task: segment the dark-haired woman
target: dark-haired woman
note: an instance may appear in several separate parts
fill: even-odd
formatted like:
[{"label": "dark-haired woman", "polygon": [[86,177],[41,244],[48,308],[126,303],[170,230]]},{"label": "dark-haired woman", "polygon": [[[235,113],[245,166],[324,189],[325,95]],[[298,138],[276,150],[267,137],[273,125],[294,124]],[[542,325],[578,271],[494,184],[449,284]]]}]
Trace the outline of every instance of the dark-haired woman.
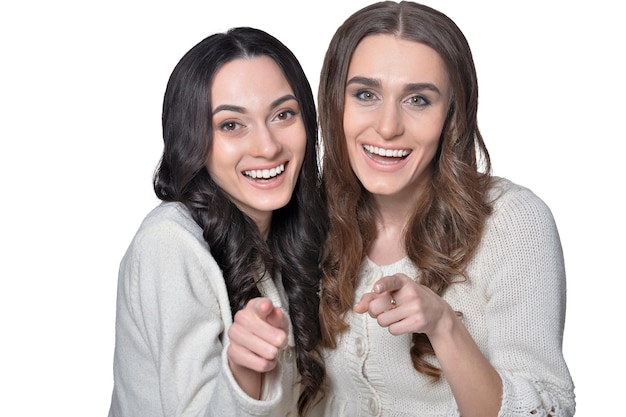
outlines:
[{"label": "dark-haired woman", "polygon": [[298,60],[283,44],[265,32],[250,28],[238,28],[206,38],[185,54],[172,72],[164,97],[163,118],[164,152],[154,179],[154,189],[162,203],[146,216],[122,261],[119,274],[113,395],[109,415],[118,417],[227,416],[266,416],[305,415],[317,398],[325,373],[317,349],[321,337],[319,330],[319,253],[326,224],[316,156],[317,123],[312,91]]},{"label": "dark-haired woman", "polygon": [[330,222],[325,256],[321,315],[322,333],[328,350],[326,360],[328,388],[325,416],[455,416],[472,417],[573,416],[575,406],[572,381],[561,351],[565,311],[565,272],[558,232],[549,208],[532,192],[508,180],[490,176],[490,160],[477,125],[478,86],[470,48],[458,27],[444,14],[413,2],[380,2],[364,8],[347,19],[332,38],[322,70],[319,94],[320,129],[324,140],[323,181],[328,199]]}]

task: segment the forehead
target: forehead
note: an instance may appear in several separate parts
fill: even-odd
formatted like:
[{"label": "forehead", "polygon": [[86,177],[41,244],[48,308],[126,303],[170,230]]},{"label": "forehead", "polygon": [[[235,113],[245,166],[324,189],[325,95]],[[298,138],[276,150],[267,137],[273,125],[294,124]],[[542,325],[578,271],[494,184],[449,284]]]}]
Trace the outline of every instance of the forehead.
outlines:
[{"label": "forehead", "polygon": [[365,37],[358,44],[352,56],[348,71],[348,78],[356,76],[364,76],[372,78],[386,79],[391,78],[407,82],[429,81],[438,84],[448,84],[448,75],[444,63],[439,53],[429,46],[419,42],[405,39],[389,34],[377,34]]},{"label": "forehead", "polygon": [[287,94],[293,94],[291,87],[286,77],[281,69],[273,59],[267,56],[258,56],[250,58],[237,58],[225,64],[215,73],[211,85],[211,94],[214,104],[224,100],[228,101],[260,98],[265,97],[273,98]]}]

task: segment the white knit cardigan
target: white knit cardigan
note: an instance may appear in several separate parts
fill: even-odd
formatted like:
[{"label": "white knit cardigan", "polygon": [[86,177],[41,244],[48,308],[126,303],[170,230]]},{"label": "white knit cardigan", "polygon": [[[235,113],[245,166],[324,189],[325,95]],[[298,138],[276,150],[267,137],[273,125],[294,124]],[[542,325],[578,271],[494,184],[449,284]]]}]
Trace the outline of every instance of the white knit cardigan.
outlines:
[{"label": "white knit cardigan", "polygon": [[[462,320],[480,349],[499,373],[503,382],[502,406],[499,415],[503,417],[568,417],[574,414],[575,404],[573,383],[562,354],[562,342],[565,313],[565,273],[561,245],[553,217],[547,206],[532,192],[507,180],[499,179],[489,193],[496,199],[493,213],[487,220],[483,238],[468,268],[469,280],[451,285],[443,297],[453,309],[462,313]],[[409,355],[411,335],[393,336],[368,315],[350,312],[347,317],[350,328],[340,339],[337,349],[326,353],[326,363],[330,386],[324,416],[383,416],[406,417],[460,416],[446,378],[433,385],[428,378],[414,370]],[[381,277],[401,272],[419,279],[419,272],[406,257],[390,265],[378,266],[367,258],[363,263],[356,292],[356,301],[365,292],[371,291],[373,283]]]},{"label": "white knit cardigan", "polygon": [[[146,217],[129,247],[120,265],[118,290],[114,363],[114,385],[109,417],[189,417],[194,416],[221,417],[278,416],[295,415],[299,388],[297,384],[293,336],[290,328],[289,346],[280,353],[278,369],[265,376],[262,400],[252,399],[240,389],[228,367],[225,348],[229,342],[226,332],[232,323],[232,314],[222,273],[209,251],[201,230],[184,206],[178,203],[162,203]],[[260,285],[261,292],[286,311],[285,295],[279,280],[265,279]]]}]

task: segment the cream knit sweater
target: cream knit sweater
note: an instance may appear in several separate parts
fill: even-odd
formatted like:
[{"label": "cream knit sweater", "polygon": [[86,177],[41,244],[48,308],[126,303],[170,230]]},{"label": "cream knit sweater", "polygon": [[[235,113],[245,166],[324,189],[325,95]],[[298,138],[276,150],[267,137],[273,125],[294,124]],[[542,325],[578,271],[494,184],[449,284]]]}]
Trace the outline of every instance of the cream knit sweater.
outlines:
[{"label": "cream knit sweater", "polygon": [[[487,221],[483,239],[468,268],[469,280],[451,285],[444,297],[454,310],[462,312],[463,322],[479,347],[502,377],[504,386],[500,416],[566,417],[574,415],[575,404],[573,383],[562,354],[562,342],[565,313],[565,274],[561,246],[556,226],[548,207],[532,192],[501,178],[490,192],[496,200],[494,212]],[[434,385],[423,375],[414,370],[409,355],[410,335],[393,336],[367,314],[358,315],[350,312],[347,318],[350,328],[341,338],[337,349],[326,353],[326,363],[330,386],[324,416],[380,416],[409,417],[460,416],[450,389],[445,379]],[[419,272],[406,257],[394,264],[381,266],[368,259],[363,262],[356,294],[357,301],[363,293],[370,291],[374,282],[381,277],[399,272],[418,278]]]},{"label": "cream knit sweater", "polygon": [[[250,398],[239,388],[228,366],[225,353],[228,342],[227,330],[232,323],[232,315],[222,273],[209,251],[200,228],[190,216],[185,207],[177,203],[162,203],[147,216],[130,245],[121,263],[119,275],[114,366],[114,385],[109,417],[188,417],[195,416],[220,417],[277,416],[296,415],[297,389],[293,335],[291,331],[287,348],[280,352],[278,369],[264,377],[264,395],[261,401]],[[267,278],[260,285],[261,292],[286,311],[285,295],[281,285]]]}]

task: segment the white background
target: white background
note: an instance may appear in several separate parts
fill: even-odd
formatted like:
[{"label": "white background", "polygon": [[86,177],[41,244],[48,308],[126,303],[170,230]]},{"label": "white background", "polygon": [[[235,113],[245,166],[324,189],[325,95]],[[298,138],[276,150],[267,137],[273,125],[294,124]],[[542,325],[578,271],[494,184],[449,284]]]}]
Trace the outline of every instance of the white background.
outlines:
[{"label": "white background", "polygon": [[[163,92],[172,69],[186,51],[210,33],[244,25],[265,29],[285,42],[300,59],[315,91],[324,51],[335,29],[351,13],[370,2],[366,0],[299,3],[295,1],[170,1],[64,1],[3,2],[0,8],[0,196],[0,381],[3,387],[0,415],[106,416],[111,395],[117,270],[121,257],[144,215],[157,203],[151,188],[151,176],[161,152],[160,119]],[[493,160],[494,173],[531,188],[550,205],[561,233],[568,275],[568,309],[563,349],[576,385],[578,416],[615,415],[623,406],[623,381],[626,371],[622,346],[624,287],[624,215],[621,207],[623,184],[625,68],[623,59],[626,34],[617,2],[602,0],[591,2],[542,1],[508,2],[433,0],[428,3],[449,15],[461,27],[473,48],[480,84],[479,123]]]}]

